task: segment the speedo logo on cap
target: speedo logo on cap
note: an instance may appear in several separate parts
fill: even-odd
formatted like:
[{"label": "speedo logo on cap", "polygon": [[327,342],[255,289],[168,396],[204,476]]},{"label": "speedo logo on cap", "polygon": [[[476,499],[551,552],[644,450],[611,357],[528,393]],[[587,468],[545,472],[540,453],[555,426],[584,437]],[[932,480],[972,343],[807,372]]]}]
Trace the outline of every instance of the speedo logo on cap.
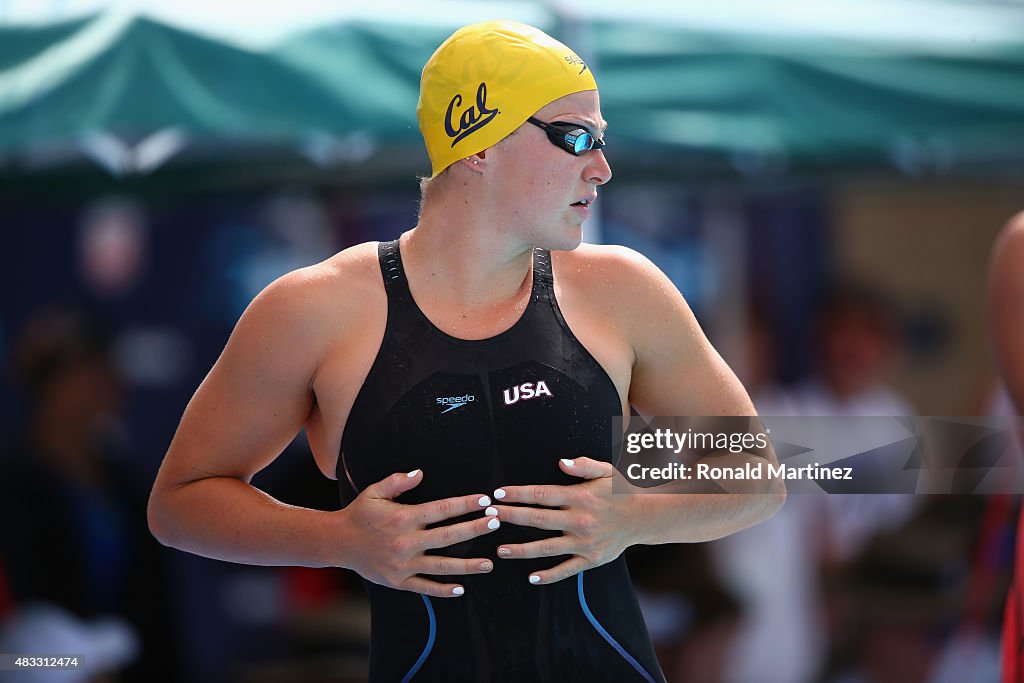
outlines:
[{"label": "speedo logo on cap", "polygon": [[563,58],[567,63],[582,66],[579,72],[580,76],[588,68],[585,62],[579,57],[575,53],[571,53]]},{"label": "speedo logo on cap", "polygon": [[[465,137],[481,128],[494,119],[501,111],[488,108],[486,101],[487,95],[487,87],[485,82],[481,82],[477,88],[475,104],[462,109],[463,99],[461,94],[456,94],[449,103],[447,108],[444,122],[447,135],[452,139],[452,147]],[[455,127],[454,117],[458,117],[458,128]]]}]

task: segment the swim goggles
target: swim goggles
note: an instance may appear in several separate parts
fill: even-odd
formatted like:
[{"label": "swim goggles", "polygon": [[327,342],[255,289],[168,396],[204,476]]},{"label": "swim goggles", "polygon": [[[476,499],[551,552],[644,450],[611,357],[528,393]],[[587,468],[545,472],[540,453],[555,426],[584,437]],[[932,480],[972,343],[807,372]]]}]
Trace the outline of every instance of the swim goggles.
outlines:
[{"label": "swim goggles", "polygon": [[556,122],[546,123],[529,116],[527,121],[545,130],[550,141],[555,145],[574,155],[579,156],[592,149],[603,149],[606,145],[603,139],[596,138],[590,131],[578,124],[566,122]]}]

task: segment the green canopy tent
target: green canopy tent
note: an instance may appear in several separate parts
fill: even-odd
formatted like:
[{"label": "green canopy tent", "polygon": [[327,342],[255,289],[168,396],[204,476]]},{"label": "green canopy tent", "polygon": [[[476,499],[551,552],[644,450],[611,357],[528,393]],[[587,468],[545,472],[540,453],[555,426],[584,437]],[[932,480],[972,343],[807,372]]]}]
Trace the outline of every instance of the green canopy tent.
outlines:
[{"label": "green canopy tent", "polygon": [[[762,3],[732,9],[665,7],[662,3],[637,0],[620,9],[613,2],[565,3],[560,14],[540,4],[518,4],[511,17],[531,21],[573,45],[594,69],[600,84],[604,117],[611,123],[609,153],[620,167],[721,168],[748,173],[776,173],[787,169],[895,168],[910,172],[1024,168],[1024,13],[1019,8],[972,8],[938,0],[908,3],[898,18],[880,5],[851,4],[833,16],[766,14]],[[436,12],[426,24],[413,12],[385,17],[364,13],[307,30],[291,31],[272,43],[254,47],[163,19],[112,12],[40,27],[0,26],[0,169],[52,168],[86,157],[99,161],[112,173],[142,173],[190,159],[225,164],[292,159],[310,166],[407,177],[428,168],[414,119],[419,70],[433,48],[468,17],[463,11]],[[918,24],[886,25],[887,15],[903,20],[918,16]]]},{"label": "green canopy tent", "polygon": [[[382,99],[359,96],[366,83],[356,79],[341,93],[272,53],[247,50],[141,17],[110,14],[38,29],[0,29],[0,153],[15,156],[43,149],[88,150],[106,135],[135,144],[163,131],[172,131],[196,149],[275,145],[298,147],[319,134],[343,137],[361,131],[384,135],[397,131],[408,137],[409,116],[380,105]],[[331,57],[351,66],[357,58],[342,48]],[[363,61],[372,64],[373,54]]]}]

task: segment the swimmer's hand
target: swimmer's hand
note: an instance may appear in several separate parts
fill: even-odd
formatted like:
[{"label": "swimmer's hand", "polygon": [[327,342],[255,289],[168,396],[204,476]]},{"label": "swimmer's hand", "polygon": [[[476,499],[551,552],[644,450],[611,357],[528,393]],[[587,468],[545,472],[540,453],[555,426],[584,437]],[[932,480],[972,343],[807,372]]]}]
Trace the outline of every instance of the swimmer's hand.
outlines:
[{"label": "swimmer's hand", "polygon": [[497,554],[502,559],[525,559],[570,554],[571,558],[548,570],[535,572],[528,577],[531,584],[549,584],[571,577],[584,570],[603,565],[617,558],[627,547],[636,543],[637,536],[632,527],[636,495],[611,495],[614,476],[620,476],[611,463],[578,456],[575,460],[561,459],[559,465],[563,472],[584,479],[579,483],[566,486],[554,485],[505,486],[494,493],[501,503],[525,503],[547,507],[522,507],[496,504],[502,522],[541,529],[562,531],[563,535],[522,544],[508,544],[498,547]]},{"label": "swimmer's hand", "polygon": [[427,525],[482,510],[490,505],[490,499],[481,493],[412,505],[397,503],[393,499],[418,485],[424,476],[420,469],[409,473],[396,473],[364,489],[352,503],[337,513],[346,518],[343,542],[346,549],[345,566],[352,569],[371,582],[392,588],[420,593],[436,597],[458,597],[464,593],[464,587],[456,583],[440,583],[421,577],[416,574],[449,575],[483,574],[493,570],[492,562],[484,558],[467,559],[428,555],[424,551],[448,546],[490,533],[499,526],[492,507],[479,519],[426,530]]}]

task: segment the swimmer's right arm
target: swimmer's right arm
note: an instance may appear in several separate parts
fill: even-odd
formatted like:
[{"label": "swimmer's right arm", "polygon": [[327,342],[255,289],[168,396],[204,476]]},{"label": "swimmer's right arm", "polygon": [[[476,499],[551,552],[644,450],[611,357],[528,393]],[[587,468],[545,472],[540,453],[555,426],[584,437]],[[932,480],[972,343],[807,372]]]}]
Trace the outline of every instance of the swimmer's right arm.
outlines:
[{"label": "swimmer's right arm", "polygon": [[375,583],[441,597],[452,596],[459,585],[431,581],[416,574],[459,575],[489,572],[484,558],[466,559],[426,555],[423,550],[444,547],[490,532],[491,516],[425,531],[425,525],[480,510],[481,493],[416,505],[398,504],[391,499],[419,484],[425,474],[397,473],[366,488],[348,507],[331,513],[284,504],[249,484],[254,476],[281,453],[305,422],[314,404],[313,381],[319,362],[332,339],[322,328],[321,297],[333,296],[333,306],[338,307],[337,292],[323,286],[309,269],[299,270],[269,285],[245,310],[222,353],[188,405],[157,476],[149,501],[148,518],[151,531],[162,544],[211,558],[256,565],[338,566],[352,569]]}]

